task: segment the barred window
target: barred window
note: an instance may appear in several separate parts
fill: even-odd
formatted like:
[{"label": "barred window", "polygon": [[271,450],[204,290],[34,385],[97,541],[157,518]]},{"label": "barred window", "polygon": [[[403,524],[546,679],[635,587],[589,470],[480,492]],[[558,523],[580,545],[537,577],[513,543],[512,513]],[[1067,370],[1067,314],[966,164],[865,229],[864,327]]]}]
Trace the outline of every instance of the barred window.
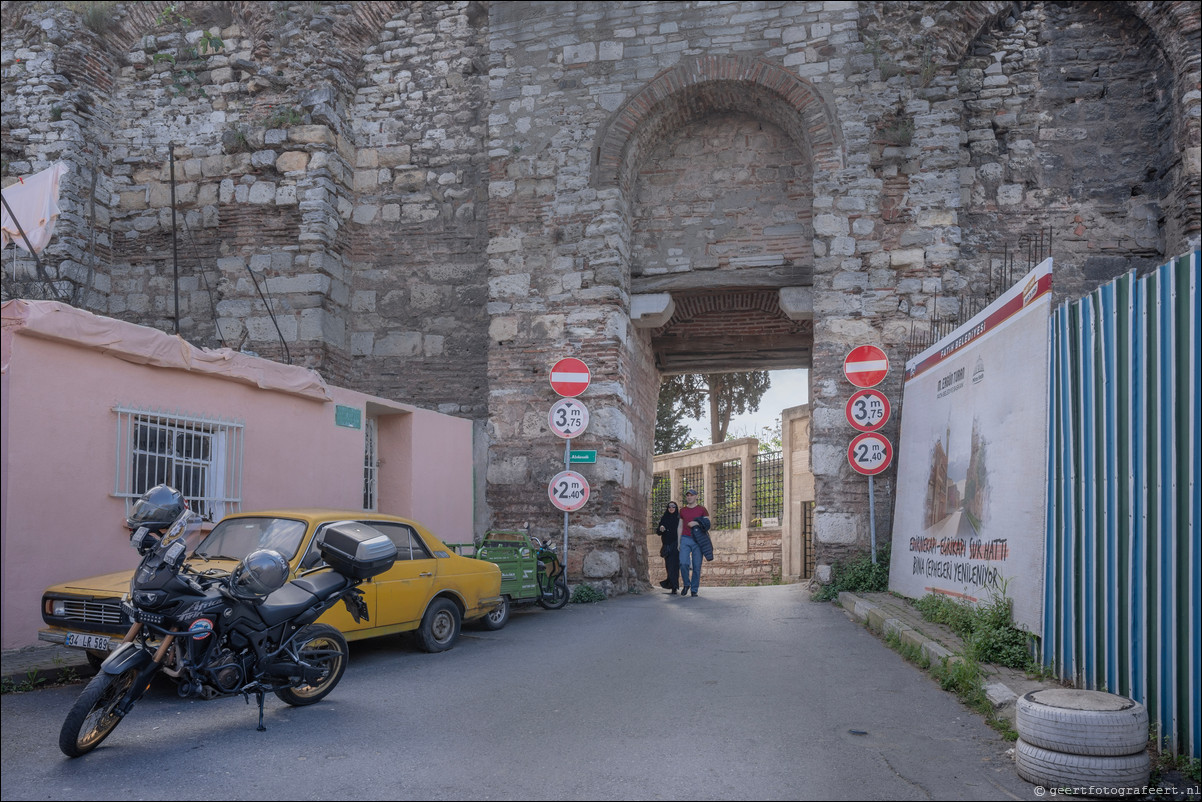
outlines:
[{"label": "barred window", "polygon": [[755,483],[753,502],[754,508],[753,518],[762,522],[765,518],[779,518],[783,517],[784,501],[784,470],[783,451],[756,454],[754,479]]},{"label": "barred window", "polygon": [[137,498],[155,485],[166,484],[178,489],[187,500],[191,509],[210,521],[215,521],[240,508],[243,423],[232,421],[117,407],[116,468],[115,496],[125,499],[127,515]]},{"label": "barred window", "polygon": [[707,500],[704,484],[704,468],[698,465],[681,469],[679,473],[681,499],[678,500],[683,507],[685,502],[684,494],[690,489],[696,490],[698,494],[698,503],[705,505]]},{"label": "barred window", "polygon": [[671,500],[671,478],[668,472],[654,473],[649,510],[649,531],[655,532],[660,519],[666,510],[667,505]]},{"label": "barred window", "polygon": [[742,522],[742,469],[741,460],[735,459],[720,463],[715,467],[714,478],[715,485],[707,506],[714,529],[739,529]]},{"label": "barred window", "polygon": [[376,511],[378,502],[378,448],[377,419],[373,417],[368,417],[365,422],[364,491],[363,508],[367,511]]}]

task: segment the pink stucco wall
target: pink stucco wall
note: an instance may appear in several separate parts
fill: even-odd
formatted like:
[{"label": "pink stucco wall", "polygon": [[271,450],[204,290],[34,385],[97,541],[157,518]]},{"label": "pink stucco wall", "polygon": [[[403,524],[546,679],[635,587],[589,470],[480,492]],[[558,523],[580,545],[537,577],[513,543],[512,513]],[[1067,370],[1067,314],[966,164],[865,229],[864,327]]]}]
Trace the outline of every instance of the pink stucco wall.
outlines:
[{"label": "pink stucco wall", "polygon": [[[134,567],[136,560],[123,525],[124,503],[114,494],[117,453],[115,406],[130,406],[163,413],[241,420],[245,425],[241,510],[315,505],[361,510],[363,495],[364,430],[335,425],[335,405],[354,407],[379,419],[380,510],[418,520],[451,542],[471,540],[473,515],[472,422],[326,385],[324,401],[284,389],[266,390],[241,381],[187,369],[137,364],[94,345],[30,334],[9,315],[7,303],[2,340],[3,357],[0,470],[2,602],[2,646],[7,649],[32,644],[41,625],[39,603],[43,589],[53,583]],[[115,331],[129,333],[128,324],[117,324]],[[261,360],[273,372],[283,367]],[[173,337],[176,348],[192,348]],[[170,336],[152,331],[151,338]]]}]

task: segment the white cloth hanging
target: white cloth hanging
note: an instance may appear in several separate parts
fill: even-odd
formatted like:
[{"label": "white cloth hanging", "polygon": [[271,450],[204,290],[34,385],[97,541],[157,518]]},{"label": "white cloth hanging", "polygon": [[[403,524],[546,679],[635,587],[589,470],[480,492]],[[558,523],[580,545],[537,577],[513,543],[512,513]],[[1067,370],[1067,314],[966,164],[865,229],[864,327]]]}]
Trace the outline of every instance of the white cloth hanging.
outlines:
[{"label": "white cloth hanging", "polygon": [[[25,241],[26,236],[35,253],[40,253],[50,241],[60,209],[58,203],[60,178],[70,170],[66,164],[58,162],[50,167],[34,175],[22,179],[1,191],[8,207],[1,206],[0,234],[3,248],[11,242],[28,252],[29,248]],[[10,214],[10,207],[16,220]],[[20,234],[24,230],[25,237]]]}]

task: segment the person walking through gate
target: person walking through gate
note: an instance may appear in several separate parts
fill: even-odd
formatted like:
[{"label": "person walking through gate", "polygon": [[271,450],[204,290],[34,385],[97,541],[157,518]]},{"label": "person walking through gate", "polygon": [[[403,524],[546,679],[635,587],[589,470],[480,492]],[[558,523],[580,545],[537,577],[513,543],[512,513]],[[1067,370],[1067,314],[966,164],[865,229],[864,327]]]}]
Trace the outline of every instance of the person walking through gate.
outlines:
[{"label": "person walking through gate", "polygon": [[664,560],[667,578],[659,584],[664,588],[670,590],[670,595],[676,595],[679,581],[679,539],[681,522],[678,505],[675,501],[669,501],[657,527],[657,532],[663,540],[660,553]]},{"label": "person walking through gate", "polygon": [[680,551],[679,555],[681,580],[680,596],[690,595],[696,597],[698,593],[702,560],[702,550],[692,533],[695,527],[699,525],[697,519],[709,516],[708,509],[697,503],[698,495],[696,490],[690,488],[685,494],[686,506],[680,510],[681,526]]}]

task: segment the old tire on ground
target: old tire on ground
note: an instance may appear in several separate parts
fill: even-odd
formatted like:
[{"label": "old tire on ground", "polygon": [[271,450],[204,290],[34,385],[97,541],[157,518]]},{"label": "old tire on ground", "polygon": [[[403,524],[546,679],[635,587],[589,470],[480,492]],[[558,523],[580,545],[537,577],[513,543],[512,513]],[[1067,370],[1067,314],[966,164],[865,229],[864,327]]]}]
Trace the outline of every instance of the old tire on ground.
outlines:
[{"label": "old tire on ground", "polygon": [[318,702],[331,692],[343,676],[349,659],[349,649],[343,634],[331,625],[313,624],[302,629],[293,639],[297,646],[297,653],[301,660],[322,670],[322,677],[308,684],[276,690],[275,695],[287,704],[294,706],[306,706]]},{"label": "old tire on ground", "polygon": [[502,602],[499,606],[479,620],[479,625],[484,629],[490,631],[494,631],[502,629],[508,622],[510,615],[510,598],[506,595],[502,597]]},{"label": "old tire on ground", "polygon": [[[1027,743],[1020,737],[1016,744],[1016,760],[1018,773],[1023,779],[1046,788],[1073,788],[1092,795],[1114,794],[1117,789],[1141,788],[1147,784],[1150,773],[1150,758],[1146,750],[1136,754],[1117,756],[1076,755],[1044,749]],[[1114,789],[1104,793],[1100,790],[1092,793],[1085,790],[1091,788],[1097,789]]]},{"label": "old tire on ground", "polygon": [[433,600],[427,609],[417,633],[419,642],[424,651],[432,653],[444,651],[453,647],[457,641],[461,626],[461,614],[457,605],[445,597]]},{"label": "old tire on ground", "polygon": [[1148,738],[1148,716],[1145,706],[1128,698],[1098,691],[1053,688],[1033,691],[1019,698],[1016,705],[1016,727],[1020,738],[1028,744],[1056,752],[1077,755],[1115,756],[1136,754],[1146,749]]},{"label": "old tire on ground", "polygon": [[101,673],[91,679],[68,713],[60,730],[59,745],[62,752],[69,757],[79,757],[89,752],[105,740],[123,719],[112,711],[133,685],[139,673],[136,668],[131,668],[119,675]]}]

